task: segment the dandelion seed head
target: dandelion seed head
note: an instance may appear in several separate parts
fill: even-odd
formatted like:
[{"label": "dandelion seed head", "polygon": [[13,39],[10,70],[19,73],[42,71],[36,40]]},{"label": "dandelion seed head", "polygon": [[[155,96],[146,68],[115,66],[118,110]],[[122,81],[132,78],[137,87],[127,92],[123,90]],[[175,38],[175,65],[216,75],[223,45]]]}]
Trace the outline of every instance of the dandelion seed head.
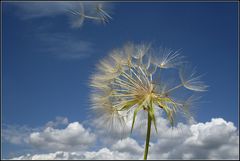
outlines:
[{"label": "dandelion seed head", "polygon": [[[183,68],[178,69],[179,65],[183,63],[183,57],[178,53],[180,52],[161,48],[160,53],[155,54],[150,45],[136,45],[128,42],[122,49],[115,49],[97,65],[96,72],[92,75],[91,80],[92,91],[91,100],[93,106],[92,108],[99,116],[104,124],[110,128],[116,127],[123,130],[129,115],[133,113],[132,130],[133,128],[136,116],[139,111],[144,111],[149,113],[157,131],[156,125],[155,110],[162,110],[166,113],[167,117],[173,127],[174,115],[177,111],[186,110],[184,102],[179,101],[170,95],[171,92],[184,88],[190,91],[204,91],[206,86],[199,79],[199,77],[191,73],[187,78]],[[164,77],[162,70],[167,72],[169,68],[173,68],[180,73],[175,75],[180,79],[179,85],[175,85],[169,86],[167,82],[161,81],[161,78]]]}]

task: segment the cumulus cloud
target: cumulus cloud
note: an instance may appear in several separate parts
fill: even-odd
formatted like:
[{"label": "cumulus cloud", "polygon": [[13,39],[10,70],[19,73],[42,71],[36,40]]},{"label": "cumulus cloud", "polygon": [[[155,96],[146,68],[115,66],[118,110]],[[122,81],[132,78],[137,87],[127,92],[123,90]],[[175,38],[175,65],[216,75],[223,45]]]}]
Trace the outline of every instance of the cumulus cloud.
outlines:
[{"label": "cumulus cloud", "polygon": [[[159,157],[167,159],[228,159],[237,159],[239,156],[239,135],[237,129],[232,122],[227,122],[221,118],[214,118],[210,122],[202,123],[198,123],[191,125],[179,124],[178,127],[174,128],[170,135],[169,131],[165,132],[169,135],[160,135],[157,141],[150,149],[150,158],[155,159],[159,158]],[[160,156],[156,154],[160,151]]]},{"label": "cumulus cloud", "polygon": [[100,149],[97,151],[80,151],[74,152],[58,151],[53,153],[43,154],[32,154],[34,155],[29,154],[13,158],[11,159],[16,160],[25,160],[23,159],[29,160],[33,160],[37,159],[42,160],[49,160],[62,159],[67,160],[78,159],[85,159],[90,160],[94,159],[103,160],[111,160],[134,159],[141,159],[141,154],[143,150],[134,139],[130,138],[126,138],[117,142],[116,144],[113,144],[111,149],[105,147]]},{"label": "cumulus cloud", "polygon": [[43,154],[37,154],[33,155],[29,154],[18,157],[12,158],[12,160],[81,160],[97,160],[116,160],[133,159],[137,159],[132,157],[134,156],[128,153],[121,153],[116,151],[112,151],[107,148],[103,148],[98,151],[86,152],[68,152],[58,151],[53,153]]},{"label": "cumulus cloud", "polygon": [[3,124],[3,131],[2,135],[3,141],[9,142],[9,143],[22,145],[27,143],[28,144],[30,134],[34,132],[38,132],[43,130],[48,127],[58,127],[63,125],[63,126],[68,124],[68,118],[60,116],[57,116],[54,120],[47,122],[45,125],[35,128],[30,127],[25,125],[23,126],[15,125],[11,125]]},{"label": "cumulus cloud", "polygon": [[18,145],[25,144],[27,141],[28,136],[32,131],[33,130],[26,126],[11,125],[7,125],[3,124],[3,128],[2,135],[3,141],[8,142],[12,144],[16,144]]},{"label": "cumulus cloud", "polygon": [[5,125],[3,127],[3,140],[6,142],[17,145],[35,149],[39,150],[43,150],[51,152],[59,150],[71,151],[76,150],[81,150],[86,149],[95,142],[96,137],[95,134],[90,131],[90,129],[86,129],[83,125],[78,122],[74,122],[70,123],[68,122],[68,118],[64,117],[56,117],[56,119],[52,121],[47,122],[44,126],[33,128],[25,126],[21,126]]},{"label": "cumulus cloud", "polygon": [[130,137],[120,140],[115,144],[113,144],[111,149],[117,151],[124,153],[128,153],[134,155],[141,155],[143,153],[143,149],[137,142],[137,141],[132,138],[128,138]]},{"label": "cumulus cloud", "polygon": [[[239,134],[237,129],[232,122],[228,122],[221,118],[213,118],[210,122],[189,124],[178,123],[173,129],[168,125],[168,121],[161,117],[158,121],[158,134],[152,133],[148,159],[239,159]],[[135,135],[129,136],[122,139],[117,139],[111,144],[102,142],[102,144],[98,146],[98,150],[88,149],[81,149],[80,146],[96,143],[95,140],[103,140],[106,138],[111,138],[111,135],[104,135],[96,132],[90,133],[89,129],[85,129],[80,123],[76,122],[70,124],[64,129],[58,129],[50,127],[40,132],[34,132],[30,134],[30,140],[29,144],[36,145],[37,148],[47,147],[53,150],[57,150],[55,152],[39,154],[26,154],[13,159],[143,159],[144,143],[144,136],[137,137],[137,134],[141,135],[141,128],[135,128]],[[69,151],[70,146],[79,148],[77,150],[73,148]],[[141,125],[144,131],[144,125]],[[87,140],[87,139],[92,138],[94,139]],[[68,148],[62,148],[64,146]]]},{"label": "cumulus cloud", "polygon": [[84,128],[81,124],[77,122],[73,122],[68,125],[65,129],[56,129],[51,127],[47,127],[44,131],[31,133],[29,137],[29,143],[34,146],[40,148],[51,150],[51,151],[55,150],[66,150],[81,149],[85,149],[95,141],[95,135],[88,130]]}]

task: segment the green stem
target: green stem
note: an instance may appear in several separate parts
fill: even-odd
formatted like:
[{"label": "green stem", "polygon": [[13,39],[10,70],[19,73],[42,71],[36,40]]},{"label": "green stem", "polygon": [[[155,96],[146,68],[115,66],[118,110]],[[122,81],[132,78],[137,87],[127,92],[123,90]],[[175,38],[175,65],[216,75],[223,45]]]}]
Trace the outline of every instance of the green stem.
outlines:
[{"label": "green stem", "polygon": [[150,115],[148,111],[148,122],[147,133],[145,147],[144,156],[144,160],[147,160],[148,151],[150,138],[151,128],[151,120],[152,122]]}]

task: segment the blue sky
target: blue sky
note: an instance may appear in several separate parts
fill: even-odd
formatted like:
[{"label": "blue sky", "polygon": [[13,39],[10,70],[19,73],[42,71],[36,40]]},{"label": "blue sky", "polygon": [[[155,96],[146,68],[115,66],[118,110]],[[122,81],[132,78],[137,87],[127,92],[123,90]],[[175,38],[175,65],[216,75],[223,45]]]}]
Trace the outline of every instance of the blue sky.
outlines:
[{"label": "blue sky", "polygon": [[[89,99],[90,90],[89,85],[89,77],[94,72],[96,63],[113,49],[121,47],[127,42],[139,43],[144,42],[152,42],[156,47],[161,46],[177,49],[182,48],[182,53],[197,69],[198,73],[206,73],[202,80],[210,86],[208,91],[203,93],[201,102],[196,110],[196,122],[206,122],[214,118],[222,118],[233,123],[238,128],[238,99],[237,69],[238,65],[237,36],[237,3],[139,3],[113,3],[109,4],[110,13],[113,18],[108,25],[99,24],[87,19],[80,28],[72,28],[68,14],[53,5],[49,4],[42,7],[40,2],[33,11],[29,6],[33,4],[3,2],[3,91],[2,122],[6,125],[14,125],[34,127],[39,127],[58,116],[67,117],[69,121],[85,122],[91,114],[89,110],[90,106]],[[4,142],[3,147],[3,156],[8,157],[10,153],[18,150],[18,146]],[[48,13],[47,8],[53,11]]]}]

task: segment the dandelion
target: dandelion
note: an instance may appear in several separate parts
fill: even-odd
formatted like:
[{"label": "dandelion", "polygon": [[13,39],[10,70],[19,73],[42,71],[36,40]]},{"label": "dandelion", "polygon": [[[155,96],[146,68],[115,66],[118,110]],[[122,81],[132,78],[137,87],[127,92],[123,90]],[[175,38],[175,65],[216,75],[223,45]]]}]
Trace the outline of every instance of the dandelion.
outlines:
[{"label": "dandelion", "polygon": [[79,5],[79,9],[68,9],[67,11],[72,14],[76,16],[77,18],[78,19],[74,22],[73,26],[78,27],[82,26],[83,23],[85,19],[89,19],[91,20],[98,21],[104,24],[109,23],[109,22],[112,18],[103,8],[103,4],[101,3],[97,3],[96,6],[90,6],[91,10],[94,10],[92,15],[87,15],[85,10],[84,8],[84,4],[80,2]]},{"label": "dandelion", "polygon": [[[184,89],[190,92],[194,92],[205,91],[207,87],[199,80],[201,76],[196,76],[196,72],[186,73],[185,63],[179,52],[168,49],[161,48],[157,54],[149,45],[140,44],[142,45],[127,44],[121,49],[117,49],[112,51],[107,58],[101,60],[97,67],[96,73],[92,75],[91,79],[92,93],[91,98],[93,106],[92,109],[96,111],[103,123],[110,128],[115,126],[119,129],[123,129],[127,120],[129,115],[133,114],[132,121],[131,132],[133,131],[137,115],[139,111],[143,111],[147,113],[148,120],[147,123],[147,131],[144,155],[144,159],[147,159],[152,123],[157,133],[156,116],[155,114],[156,110],[163,110],[166,114],[167,118],[172,126],[174,125],[174,117],[176,112],[180,111],[184,114],[188,114],[188,108],[191,103],[192,97],[189,97],[185,100],[179,100],[172,94],[177,90]],[[177,73],[173,79],[175,80],[179,80],[179,83],[170,85],[169,84],[171,78],[165,78],[171,75],[163,74],[173,70]],[[134,111],[132,113],[128,111]]]}]

